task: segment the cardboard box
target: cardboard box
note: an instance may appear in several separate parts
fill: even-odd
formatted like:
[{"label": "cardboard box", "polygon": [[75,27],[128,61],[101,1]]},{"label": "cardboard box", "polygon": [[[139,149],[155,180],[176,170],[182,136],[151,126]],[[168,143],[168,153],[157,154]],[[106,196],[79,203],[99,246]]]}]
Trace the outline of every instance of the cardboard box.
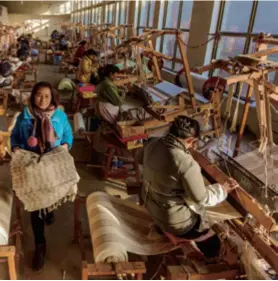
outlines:
[{"label": "cardboard box", "polygon": [[129,121],[123,121],[117,122],[117,129],[121,137],[125,138],[128,137],[139,135],[143,135],[145,132],[145,127],[140,125],[136,125],[136,123],[139,121],[133,120]]}]

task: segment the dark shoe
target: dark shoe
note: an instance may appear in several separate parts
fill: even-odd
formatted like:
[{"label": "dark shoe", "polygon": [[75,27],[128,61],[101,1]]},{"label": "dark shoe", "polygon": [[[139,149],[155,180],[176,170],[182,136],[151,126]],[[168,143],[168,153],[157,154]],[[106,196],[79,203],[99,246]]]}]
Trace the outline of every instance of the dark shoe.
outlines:
[{"label": "dark shoe", "polygon": [[35,246],[35,250],[33,258],[32,267],[34,271],[41,271],[43,269],[44,265],[44,260],[46,252],[46,245],[44,244],[38,244],[36,245]]},{"label": "dark shoe", "polygon": [[54,213],[52,212],[48,213],[47,214],[45,217],[45,221],[46,225],[51,225],[54,221]]}]

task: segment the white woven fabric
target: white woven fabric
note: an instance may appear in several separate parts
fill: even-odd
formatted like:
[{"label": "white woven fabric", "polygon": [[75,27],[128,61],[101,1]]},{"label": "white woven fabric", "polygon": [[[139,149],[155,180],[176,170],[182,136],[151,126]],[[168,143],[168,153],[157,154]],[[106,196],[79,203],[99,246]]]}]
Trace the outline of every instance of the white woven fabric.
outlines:
[{"label": "white woven fabric", "polygon": [[12,188],[5,185],[7,184],[0,182],[0,210],[1,208],[0,217],[0,245],[7,245],[9,241],[9,232],[11,220],[12,206],[13,197],[12,194]]},{"label": "white woven fabric", "polygon": [[13,154],[11,164],[12,185],[15,192],[18,197],[23,203],[26,210],[31,212],[32,211],[48,209],[50,211],[56,208],[68,200],[74,201],[77,191],[77,184],[79,180],[79,177],[76,171],[73,158],[64,148],[58,147],[52,151],[41,156],[35,153],[24,150],[20,150]]},{"label": "white woven fabric", "polygon": [[7,165],[3,164],[0,168],[0,176],[1,174],[0,181],[0,211],[1,209],[0,216],[0,245],[8,245],[9,239],[9,235],[11,220],[12,211],[13,195],[9,170]]},{"label": "white woven fabric", "polygon": [[176,248],[166,237],[155,232],[156,235],[152,235],[153,238],[150,237],[150,232],[152,228],[153,221],[145,208],[127,200],[124,200],[116,198],[103,192],[94,192],[88,196],[86,204],[94,256],[94,262],[121,262],[128,261],[128,252],[129,252],[141,255],[155,255],[169,252]]}]

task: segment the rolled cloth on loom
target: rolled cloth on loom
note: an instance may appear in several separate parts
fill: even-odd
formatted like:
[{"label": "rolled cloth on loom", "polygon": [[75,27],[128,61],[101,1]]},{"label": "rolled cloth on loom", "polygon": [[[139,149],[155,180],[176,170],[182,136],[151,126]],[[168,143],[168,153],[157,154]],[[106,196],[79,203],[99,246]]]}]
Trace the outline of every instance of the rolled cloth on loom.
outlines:
[{"label": "rolled cloth on loom", "polygon": [[[11,184],[10,180],[8,178],[4,177],[4,178],[5,179],[0,181],[0,211],[1,209],[0,216],[0,245],[7,245],[9,241],[9,232],[11,220],[12,208],[12,204],[13,198]],[[1,172],[1,177],[5,176],[4,175],[3,176]]]},{"label": "rolled cloth on loom", "polygon": [[68,200],[74,201],[77,191],[77,185],[79,178],[74,165],[74,161],[71,155],[62,147],[57,147],[57,148],[43,155],[42,156],[32,152],[24,150],[20,150],[13,154],[10,166],[11,170],[13,188],[17,196],[23,203],[26,210],[32,212],[32,211],[48,209],[50,211],[56,208]]},{"label": "rolled cloth on loom", "polygon": [[84,119],[81,113],[80,114],[79,112],[74,114],[74,133],[81,133],[85,131],[86,131],[86,127],[85,124]]},{"label": "rolled cloth on loom", "polygon": [[116,198],[103,192],[93,192],[87,199],[87,203],[86,203],[91,237],[95,262],[121,262],[128,261],[128,256],[127,252],[130,252],[141,255],[155,255],[165,253],[174,250],[175,247],[165,236],[157,234],[154,240],[149,238],[150,228],[154,223],[145,208],[129,201]]}]

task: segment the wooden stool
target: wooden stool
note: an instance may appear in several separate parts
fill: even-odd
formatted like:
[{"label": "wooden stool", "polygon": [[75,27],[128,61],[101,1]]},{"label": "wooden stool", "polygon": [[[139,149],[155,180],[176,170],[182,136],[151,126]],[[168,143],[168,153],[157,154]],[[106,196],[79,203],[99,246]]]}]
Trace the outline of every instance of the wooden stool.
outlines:
[{"label": "wooden stool", "polygon": [[96,94],[94,94],[95,85],[86,85],[82,87],[78,86],[77,89],[78,92],[77,95],[76,109],[76,113],[81,111],[79,110],[82,108],[86,108],[93,107],[94,101],[95,97],[96,99]]}]

